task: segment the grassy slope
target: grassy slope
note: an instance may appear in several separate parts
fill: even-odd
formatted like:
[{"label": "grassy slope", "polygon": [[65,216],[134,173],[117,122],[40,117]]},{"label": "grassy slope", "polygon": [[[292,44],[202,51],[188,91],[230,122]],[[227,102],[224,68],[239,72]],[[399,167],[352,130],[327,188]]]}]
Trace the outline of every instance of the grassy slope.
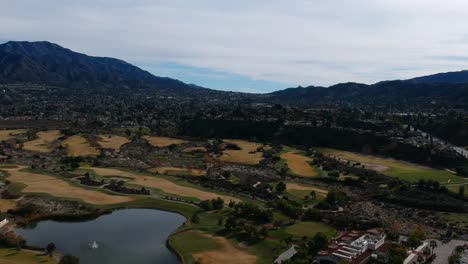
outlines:
[{"label": "grassy slope", "polygon": [[449,179],[451,183],[463,181],[463,178],[456,176],[448,171],[435,169],[413,164],[403,161],[389,159],[343,151],[328,149],[317,149],[320,151],[327,154],[331,154],[343,159],[356,162],[374,164],[387,167],[389,168],[382,173],[388,176],[399,178],[406,181],[415,182],[420,179],[431,180],[437,180],[442,184],[447,183]]},{"label": "grassy slope", "polygon": [[15,249],[0,249],[0,264],[35,264],[40,263],[47,264],[51,264],[58,263],[47,256],[39,255],[35,253],[28,251],[23,250],[19,251]]}]

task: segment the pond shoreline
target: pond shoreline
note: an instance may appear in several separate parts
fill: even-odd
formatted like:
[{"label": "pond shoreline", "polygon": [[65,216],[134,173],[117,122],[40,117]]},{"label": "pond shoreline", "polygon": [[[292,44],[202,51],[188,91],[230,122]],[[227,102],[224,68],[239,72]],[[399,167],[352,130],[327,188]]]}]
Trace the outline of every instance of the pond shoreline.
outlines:
[{"label": "pond shoreline", "polygon": [[[60,223],[83,223],[95,220],[101,217],[106,215],[110,215],[117,211],[134,210],[139,210],[137,209],[145,210],[158,211],[176,214],[177,215],[183,218],[183,222],[174,229],[170,234],[165,237],[164,242],[165,248],[176,258],[178,263],[184,263],[180,253],[170,244],[170,239],[187,221],[187,217],[182,213],[177,210],[169,210],[152,207],[141,207],[138,206],[134,207],[117,207],[109,209],[101,209],[96,212],[91,212],[88,214],[83,214],[77,215],[71,214],[49,215],[44,215],[33,219],[17,227],[20,228],[26,227],[30,224],[38,224],[44,221],[52,221]],[[26,238],[26,244],[25,248],[37,250],[40,250],[44,248],[29,245]],[[10,231],[17,235],[19,235],[14,231],[12,227]],[[64,251],[59,253],[65,253]]]}]

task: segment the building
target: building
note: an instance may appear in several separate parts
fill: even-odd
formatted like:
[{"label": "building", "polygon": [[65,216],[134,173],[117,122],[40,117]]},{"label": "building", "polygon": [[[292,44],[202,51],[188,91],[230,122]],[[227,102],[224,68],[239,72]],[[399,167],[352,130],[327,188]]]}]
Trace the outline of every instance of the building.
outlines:
[{"label": "building", "polygon": [[274,264],[280,264],[284,261],[288,260],[292,257],[297,253],[297,247],[296,245],[292,245],[289,249],[282,253],[274,262]]},{"label": "building", "polygon": [[354,264],[358,264],[365,263],[372,257],[376,258],[385,256],[388,252],[390,248],[390,242],[385,240],[386,235],[383,229],[372,229],[365,231],[349,231],[341,232],[338,238],[332,241],[327,248],[318,252],[318,256],[316,258],[316,263],[320,264],[336,263],[342,260],[348,261]]}]

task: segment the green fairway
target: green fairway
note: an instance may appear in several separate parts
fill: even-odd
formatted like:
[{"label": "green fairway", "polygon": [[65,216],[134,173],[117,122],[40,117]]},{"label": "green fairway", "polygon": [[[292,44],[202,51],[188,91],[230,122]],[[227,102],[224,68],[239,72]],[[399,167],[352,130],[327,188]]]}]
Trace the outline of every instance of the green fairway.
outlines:
[{"label": "green fairway", "polygon": [[331,227],[319,222],[299,222],[297,223],[282,229],[273,231],[270,232],[272,236],[276,238],[283,239],[289,236],[294,236],[298,238],[302,238],[304,236],[309,237],[309,238],[320,232],[326,235],[330,238],[336,237],[336,230]]},{"label": "green fairway", "polygon": [[15,249],[0,249],[0,263],[5,264],[35,264],[39,263],[46,264],[51,264],[58,263],[51,258],[42,254],[38,254],[30,251],[23,250],[19,251]]},{"label": "green fairway", "polygon": [[351,152],[328,149],[316,149],[320,152],[331,155],[341,159],[354,162],[358,162],[365,165],[366,168],[376,170],[388,176],[399,178],[406,181],[412,182],[416,182],[421,179],[428,180],[434,180],[438,181],[442,184],[450,183],[463,182],[463,178],[455,175],[447,171],[427,167],[411,163],[404,161],[359,154]]},{"label": "green fairway", "polygon": [[210,239],[205,236],[203,236],[201,232],[189,230],[176,233],[169,238],[169,243],[179,254],[182,259],[182,263],[193,263],[194,261],[192,254],[199,252],[210,250],[214,250],[218,248],[218,246],[214,240]]}]

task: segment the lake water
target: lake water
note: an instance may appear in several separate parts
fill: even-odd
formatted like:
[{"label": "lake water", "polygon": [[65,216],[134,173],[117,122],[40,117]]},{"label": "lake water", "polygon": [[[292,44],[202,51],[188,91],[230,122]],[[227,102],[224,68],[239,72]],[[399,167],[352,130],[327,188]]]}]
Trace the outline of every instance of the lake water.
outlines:
[{"label": "lake water", "polygon": [[[90,221],[69,223],[53,221],[41,221],[32,229],[19,228],[14,229],[15,233],[24,237],[29,245],[45,248],[48,243],[53,242],[60,253],[68,253],[80,257],[80,264],[103,264],[107,263],[120,264],[151,264],[162,263],[166,264],[179,263],[177,257],[167,248],[165,243],[168,236],[186,220],[183,216],[169,212],[147,209],[128,209],[117,211]],[[100,248],[91,249],[90,244],[95,240]]]}]

